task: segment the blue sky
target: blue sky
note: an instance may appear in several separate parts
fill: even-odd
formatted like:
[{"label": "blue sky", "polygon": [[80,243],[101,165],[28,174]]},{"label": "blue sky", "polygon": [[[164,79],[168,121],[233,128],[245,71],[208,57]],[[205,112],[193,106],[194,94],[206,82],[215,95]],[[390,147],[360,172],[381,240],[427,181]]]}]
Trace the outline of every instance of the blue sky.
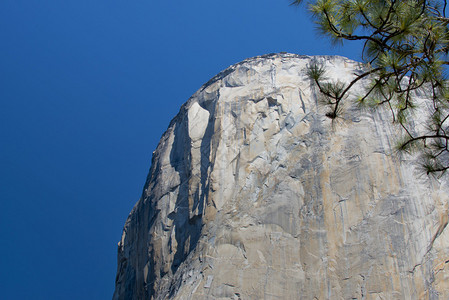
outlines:
[{"label": "blue sky", "polygon": [[193,0],[189,1],[131,0],[0,0],[0,237],[0,287],[2,299],[110,299],[113,293],[116,268],[116,249],[126,217],[139,197],[151,162],[151,155],[164,131],[183,103],[204,83],[221,70],[248,57],[282,51],[308,55],[337,54],[359,60],[359,48],[355,45],[333,49],[328,41],[317,36],[312,23],[304,8],[291,7],[288,0]]}]

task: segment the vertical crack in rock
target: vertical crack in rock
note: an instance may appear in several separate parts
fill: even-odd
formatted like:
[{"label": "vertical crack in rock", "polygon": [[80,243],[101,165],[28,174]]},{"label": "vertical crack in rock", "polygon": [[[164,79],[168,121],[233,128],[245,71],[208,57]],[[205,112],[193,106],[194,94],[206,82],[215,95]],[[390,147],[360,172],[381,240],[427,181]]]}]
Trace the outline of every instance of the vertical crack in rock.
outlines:
[{"label": "vertical crack in rock", "polygon": [[[311,57],[282,53],[249,58],[228,68],[203,85],[182,107],[167,129],[153,154],[152,163],[141,198],[128,216],[118,248],[116,287],[113,300],[170,299],[334,299],[449,299],[449,277],[448,181],[433,182],[419,176],[414,169],[413,157],[396,157],[392,149],[399,132],[392,124],[388,113],[381,111],[361,111],[347,103],[343,117],[333,122],[325,116],[326,108],[320,105],[319,95],[306,75],[306,69],[312,60],[322,63],[328,70],[326,77],[348,83],[360,69],[360,64],[338,56]],[[425,118],[419,115],[415,121],[416,130],[425,125]],[[355,87],[354,94],[363,92],[364,82]]]}]

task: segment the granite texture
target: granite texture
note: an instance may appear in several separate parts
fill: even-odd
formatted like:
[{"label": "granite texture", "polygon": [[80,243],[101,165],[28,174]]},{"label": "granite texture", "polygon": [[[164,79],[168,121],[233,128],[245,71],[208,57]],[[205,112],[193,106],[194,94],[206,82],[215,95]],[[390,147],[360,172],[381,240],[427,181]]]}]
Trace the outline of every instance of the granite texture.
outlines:
[{"label": "granite texture", "polygon": [[[363,110],[347,105],[343,117],[333,122],[325,116],[327,109],[318,103],[320,96],[306,75],[305,70],[313,59],[326,65],[329,79],[347,81],[363,68],[360,64],[339,56],[309,57],[283,53],[251,58],[230,67],[210,80],[185,103],[170,124],[153,155],[152,164],[142,196],[128,217],[118,249],[118,266],[114,299],[405,299],[449,299],[449,244],[447,179],[437,181],[417,173],[412,157],[400,157],[392,150],[398,131],[392,124],[388,112]],[[354,88],[354,93],[361,92],[362,84]]]}]

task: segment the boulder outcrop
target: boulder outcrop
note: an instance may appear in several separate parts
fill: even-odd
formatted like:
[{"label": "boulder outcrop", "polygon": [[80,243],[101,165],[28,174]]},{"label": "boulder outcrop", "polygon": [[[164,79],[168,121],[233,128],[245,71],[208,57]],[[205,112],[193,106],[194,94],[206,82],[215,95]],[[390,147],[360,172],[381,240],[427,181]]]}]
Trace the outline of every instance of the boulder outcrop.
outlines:
[{"label": "boulder outcrop", "polygon": [[[318,60],[327,66],[329,79],[348,81],[363,67],[358,63],[339,56],[301,56],[283,53],[251,58],[230,67],[211,79],[184,104],[163,135],[153,155],[152,164],[142,196],[128,217],[118,249],[118,266],[114,299],[409,299],[449,299],[449,268],[448,189],[447,180],[434,180],[417,172],[411,157],[400,157],[393,151],[397,132],[387,112],[356,109],[348,105],[342,118],[333,122],[325,116],[326,109],[318,103],[320,95],[306,75],[306,69],[311,60]],[[361,91],[363,83],[353,90]]]}]

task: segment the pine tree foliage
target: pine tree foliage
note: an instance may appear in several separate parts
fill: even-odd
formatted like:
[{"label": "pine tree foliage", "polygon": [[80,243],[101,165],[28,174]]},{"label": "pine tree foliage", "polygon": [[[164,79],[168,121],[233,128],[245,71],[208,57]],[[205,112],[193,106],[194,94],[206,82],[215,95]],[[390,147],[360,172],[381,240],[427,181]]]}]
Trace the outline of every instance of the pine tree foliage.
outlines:
[{"label": "pine tree foliage", "polygon": [[[330,109],[326,115],[333,119],[338,118],[341,111],[341,103],[345,100],[354,84],[363,79],[369,78],[371,83],[357,101],[362,104],[373,106],[386,106],[391,111],[394,121],[402,127],[404,134],[398,145],[398,150],[407,152],[416,151],[421,155],[422,166],[427,174],[443,175],[449,168],[449,84],[445,73],[448,63],[449,41],[448,18],[445,13],[447,0],[323,0],[309,1],[295,0],[292,4],[297,5],[306,1],[321,34],[330,38],[333,43],[338,44],[347,41],[359,40],[363,42],[362,59],[367,66],[366,71],[360,74],[349,84],[331,83],[325,78],[325,68],[316,64],[309,66],[308,74],[325,97]],[[418,104],[430,112],[426,130],[418,132],[412,129],[410,118],[412,112],[417,106],[416,95],[424,95],[425,101]]]}]

